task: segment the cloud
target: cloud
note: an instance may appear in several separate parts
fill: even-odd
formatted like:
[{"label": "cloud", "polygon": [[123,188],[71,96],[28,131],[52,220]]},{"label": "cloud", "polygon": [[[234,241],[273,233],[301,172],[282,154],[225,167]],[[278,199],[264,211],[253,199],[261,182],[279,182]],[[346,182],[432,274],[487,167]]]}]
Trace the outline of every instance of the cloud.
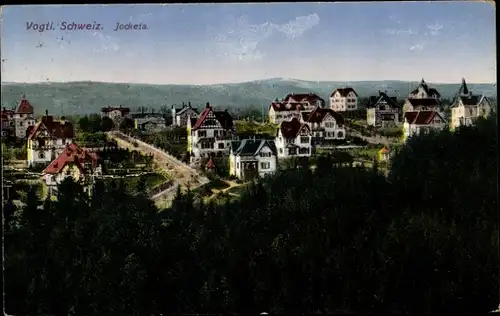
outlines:
[{"label": "cloud", "polygon": [[396,35],[394,36],[403,35],[415,35],[419,33],[415,31],[410,28],[406,29],[385,29],[384,32],[390,35]]},{"label": "cloud", "polygon": [[393,15],[391,15],[387,18],[389,18],[389,20],[397,24],[400,24],[401,22],[398,18]]},{"label": "cloud", "polygon": [[423,51],[424,47],[424,44],[422,43],[416,43],[418,44],[414,44],[409,47],[409,50],[413,52],[419,52]]},{"label": "cloud", "polygon": [[218,53],[235,60],[261,60],[266,54],[258,49],[260,43],[274,35],[279,34],[285,35],[289,39],[296,39],[312,28],[316,26],[320,23],[320,17],[316,14],[310,14],[306,16],[300,16],[284,24],[276,24],[271,22],[267,22],[260,24],[250,24],[245,16],[240,17],[234,25],[224,32],[217,32],[212,29],[208,30],[215,33],[213,42],[210,48],[215,50]]},{"label": "cloud", "polygon": [[102,35],[104,34],[100,32],[94,32],[93,35],[99,39],[99,42],[100,46],[96,48],[97,53],[98,52],[107,51],[119,51],[120,47],[116,38],[109,36]]},{"label": "cloud", "polygon": [[301,16],[297,17],[293,20],[285,24],[281,25],[271,24],[275,29],[284,34],[289,38],[295,38],[300,36],[308,30],[320,24],[320,18],[315,12],[314,14],[310,14],[306,16]]},{"label": "cloud", "polygon": [[[438,22],[435,23],[437,24],[427,25],[427,29],[430,31],[430,35],[435,36],[439,35],[441,30],[442,30],[444,26]],[[428,34],[427,32],[426,34]]]}]

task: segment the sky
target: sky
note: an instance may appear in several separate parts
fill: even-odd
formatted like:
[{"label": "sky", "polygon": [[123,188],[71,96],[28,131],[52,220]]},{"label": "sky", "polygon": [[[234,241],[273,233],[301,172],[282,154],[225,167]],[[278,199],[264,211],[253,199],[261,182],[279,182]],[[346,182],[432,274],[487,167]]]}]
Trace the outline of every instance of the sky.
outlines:
[{"label": "sky", "polygon": [[[197,85],[241,82],[280,77],[316,81],[418,80],[422,78],[431,83],[459,83],[462,77],[473,83],[496,83],[495,6],[489,2],[449,2],[407,2],[220,4],[112,5],[2,6],[1,35],[2,82],[45,82],[92,81],[161,84],[193,84]],[[90,24],[89,29],[68,30],[72,24]],[[117,24],[134,26],[139,29],[116,29]],[[54,28],[41,32],[41,25],[48,23]]]}]

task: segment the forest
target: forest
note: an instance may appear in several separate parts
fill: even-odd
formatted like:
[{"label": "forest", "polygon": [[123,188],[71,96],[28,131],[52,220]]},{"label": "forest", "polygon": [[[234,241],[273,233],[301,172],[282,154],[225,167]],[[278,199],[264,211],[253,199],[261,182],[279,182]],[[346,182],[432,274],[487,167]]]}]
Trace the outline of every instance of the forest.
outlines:
[{"label": "forest", "polygon": [[237,314],[262,313],[411,313],[444,312],[479,313],[493,311],[499,304],[499,263],[497,185],[497,131],[496,116],[455,132],[442,131],[410,139],[393,157],[388,175],[381,174],[376,166],[371,169],[333,164],[329,156],[321,157],[314,172],[306,164],[289,166],[273,176],[252,183],[239,199],[205,204],[197,201],[191,192],[178,193],[170,209],[158,210],[148,198],[144,182],[129,188],[122,182],[96,183],[92,197],[87,196],[78,184],[68,180],[60,185],[57,201],[39,201],[34,190],[28,191],[23,206],[18,208],[9,200],[5,206],[5,289],[6,312],[10,314],[103,314],[107,315],[177,313],[226,313]]}]

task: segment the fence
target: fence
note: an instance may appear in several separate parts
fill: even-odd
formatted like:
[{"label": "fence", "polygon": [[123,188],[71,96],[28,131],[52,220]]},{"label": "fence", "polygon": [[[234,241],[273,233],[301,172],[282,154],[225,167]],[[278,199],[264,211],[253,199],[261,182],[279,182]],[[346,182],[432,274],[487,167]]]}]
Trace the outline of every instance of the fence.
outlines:
[{"label": "fence", "polygon": [[165,191],[173,186],[174,186],[174,182],[171,180],[169,180],[156,186],[148,190],[148,195],[151,197],[155,196]]}]

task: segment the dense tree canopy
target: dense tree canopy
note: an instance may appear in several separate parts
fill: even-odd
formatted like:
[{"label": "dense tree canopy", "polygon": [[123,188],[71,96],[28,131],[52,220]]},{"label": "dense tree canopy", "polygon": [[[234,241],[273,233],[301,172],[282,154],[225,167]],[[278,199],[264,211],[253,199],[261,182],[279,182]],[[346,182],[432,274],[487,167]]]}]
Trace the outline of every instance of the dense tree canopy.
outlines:
[{"label": "dense tree canopy", "polygon": [[251,312],[290,313],[386,312],[417,313],[450,311],[483,312],[492,310],[498,305],[497,208],[497,148],[496,119],[492,118],[452,134],[446,131],[412,139],[396,153],[387,178],[375,169],[335,165],[332,157],[320,157],[315,171],[295,162],[275,175],[252,184],[240,199],[218,204],[200,204],[191,192],[178,195],[171,208],[159,212],[145,194],[143,183],[136,188],[126,188],[122,183],[96,184],[92,197],[88,197],[78,185],[68,180],[60,186],[58,201],[38,202],[34,192],[27,193],[25,205],[6,219],[6,292],[7,312],[17,314],[82,314],[221,313],[247,313]]}]

